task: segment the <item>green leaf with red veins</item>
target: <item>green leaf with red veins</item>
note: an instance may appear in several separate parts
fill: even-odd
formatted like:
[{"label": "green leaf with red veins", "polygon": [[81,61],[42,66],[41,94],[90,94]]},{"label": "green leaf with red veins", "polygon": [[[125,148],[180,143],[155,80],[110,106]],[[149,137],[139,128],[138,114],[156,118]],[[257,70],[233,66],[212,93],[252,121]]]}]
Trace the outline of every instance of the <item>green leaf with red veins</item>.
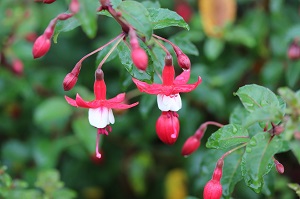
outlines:
[{"label": "green leaf with red veins", "polygon": [[100,5],[99,1],[97,0],[85,1],[87,0],[79,0],[80,5],[80,9],[79,11],[75,16],[80,22],[83,30],[89,38],[91,38],[95,37],[97,30],[97,12],[96,12]]},{"label": "green leaf with red veins", "polygon": [[231,154],[225,158],[225,161],[223,169],[223,175],[221,179],[221,182],[223,190],[223,194],[224,198],[230,198],[231,195],[234,190],[235,185],[240,181],[243,179],[241,171],[241,163],[242,159],[243,149],[240,149]]},{"label": "green leaf with red veins", "polygon": [[[128,72],[129,72],[131,76],[142,81],[144,81],[148,83],[152,83],[153,81],[154,70],[153,69],[153,63],[151,59],[148,59],[148,66],[145,72],[141,71],[140,71],[133,65],[131,57],[131,53],[127,45],[123,42],[120,42],[117,48],[118,50],[118,55],[121,62],[127,71]],[[147,54],[149,53],[146,50]]]},{"label": "green leaf with red veins", "polygon": [[122,1],[119,5],[116,10],[121,13],[123,18],[137,30],[137,32],[141,34],[146,37],[146,41],[150,39],[152,35],[152,25],[148,10],[140,3],[139,3],[135,1]]},{"label": "green leaf with red veins", "polygon": [[206,144],[207,148],[224,149],[243,143],[248,142],[250,139],[248,133],[248,131],[240,125],[236,124],[229,124],[224,126],[211,135],[208,140]]},{"label": "green leaf with red veins", "polygon": [[237,92],[233,95],[237,95],[240,99],[244,106],[248,111],[252,112],[255,110],[265,106],[272,106],[276,108],[280,108],[281,106],[279,101],[277,97],[272,91],[267,88],[254,84],[250,84],[252,85],[247,85],[239,88]]},{"label": "green leaf with red veins", "polygon": [[61,21],[59,20],[56,25],[54,33],[53,38],[54,43],[57,43],[57,39],[59,34],[63,32],[67,32],[72,30],[76,28],[81,25],[80,21],[76,18],[74,17],[72,17],[66,20]]},{"label": "green leaf with red veins", "polygon": [[247,186],[248,186],[257,193],[259,193],[264,185],[264,181],[263,176],[269,173],[274,163],[273,162],[272,157],[281,150],[283,142],[278,136],[273,137],[273,139],[269,139],[271,138],[270,134],[265,132],[261,132],[253,136],[246,147],[246,150],[243,156],[241,166],[242,174]]},{"label": "green leaf with red veins", "polygon": [[167,9],[161,8],[148,8],[149,14],[150,12],[150,17],[153,25],[153,29],[161,29],[166,27],[175,26],[184,28],[188,30],[189,30],[189,27],[182,17],[175,12]]}]

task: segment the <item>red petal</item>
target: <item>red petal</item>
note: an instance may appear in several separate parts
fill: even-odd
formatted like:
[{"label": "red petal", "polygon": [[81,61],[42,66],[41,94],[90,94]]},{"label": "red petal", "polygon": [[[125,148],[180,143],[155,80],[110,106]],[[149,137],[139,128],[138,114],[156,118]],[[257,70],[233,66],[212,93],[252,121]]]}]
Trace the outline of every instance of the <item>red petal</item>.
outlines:
[{"label": "red petal", "polygon": [[182,84],[186,84],[188,81],[190,77],[190,70],[184,70],[181,74],[176,77],[173,83],[176,85]]},{"label": "red petal", "polygon": [[138,80],[134,78],[132,78],[133,81],[141,92],[144,92],[150,94],[160,94],[162,89],[162,85],[160,84],[154,84],[156,83],[150,84],[146,83]]},{"label": "red petal", "polygon": [[79,107],[78,106],[75,100],[67,96],[65,96],[65,98],[68,104],[69,104],[75,107]]},{"label": "red petal", "polygon": [[198,81],[192,84],[179,85],[175,85],[173,90],[173,94],[174,93],[189,92],[195,89],[202,81],[201,77],[199,75],[198,80]]},{"label": "red petal", "polygon": [[113,98],[112,98],[108,100],[105,101],[115,103],[120,103],[124,101],[125,97],[125,93],[120,93],[122,94],[119,94]]},{"label": "red petal", "polygon": [[101,106],[101,101],[97,100],[94,100],[90,102],[88,102],[82,99],[80,95],[78,93],[76,96],[76,102],[79,107],[86,108],[97,108]]},{"label": "red petal", "polygon": [[120,110],[124,109],[128,109],[137,105],[139,103],[137,102],[132,104],[128,104],[114,103],[107,102],[105,105],[105,107],[115,109],[122,109]]}]

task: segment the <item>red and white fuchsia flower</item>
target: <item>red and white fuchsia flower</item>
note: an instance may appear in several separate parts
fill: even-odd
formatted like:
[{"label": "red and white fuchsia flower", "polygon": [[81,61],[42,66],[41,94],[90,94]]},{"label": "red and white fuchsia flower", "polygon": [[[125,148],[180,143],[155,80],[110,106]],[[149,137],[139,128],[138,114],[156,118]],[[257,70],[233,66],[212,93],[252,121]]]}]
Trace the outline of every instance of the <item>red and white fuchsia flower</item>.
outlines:
[{"label": "red and white fuchsia flower", "polygon": [[165,65],[162,72],[162,84],[155,84],[157,83],[149,84],[133,78],[133,81],[141,92],[144,92],[149,94],[153,94],[157,95],[157,102],[158,106],[161,111],[177,111],[181,109],[182,105],[181,99],[179,93],[184,92],[189,92],[193,90],[200,84],[202,80],[199,75],[198,81],[192,84],[187,84],[190,77],[190,70],[183,70],[183,72],[174,79],[175,75],[175,71],[172,62],[172,56],[167,56],[166,60]]},{"label": "red and white fuchsia flower", "polygon": [[156,123],[156,132],[161,141],[165,143],[166,144],[170,144],[168,145],[174,144],[178,137],[180,126],[179,122],[178,115],[176,112],[170,111],[166,111],[168,112],[163,111],[161,115],[158,119]]},{"label": "red and white fuchsia flower", "polygon": [[66,101],[71,105],[76,107],[89,108],[89,115],[88,117],[90,124],[98,129],[97,141],[96,148],[96,156],[100,159],[101,155],[98,150],[99,139],[100,134],[108,135],[111,130],[110,124],[114,124],[115,121],[112,109],[127,109],[137,105],[138,102],[128,105],[123,103],[125,98],[125,93],[118,94],[117,96],[111,99],[106,100],[106,85],[104,81],[104,75],[102,69],[97,69],[95,77],[94,90],[95,100],[91,101],[85,101],[81,98],[79,94],[76,95],[76,100],[72,99],[67,96],[65,96]]}]

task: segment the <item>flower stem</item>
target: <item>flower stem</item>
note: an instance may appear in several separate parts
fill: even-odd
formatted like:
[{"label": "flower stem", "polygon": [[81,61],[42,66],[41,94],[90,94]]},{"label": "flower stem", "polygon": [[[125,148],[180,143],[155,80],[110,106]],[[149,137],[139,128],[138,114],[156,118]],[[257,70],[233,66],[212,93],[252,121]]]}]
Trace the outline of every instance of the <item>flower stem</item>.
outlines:
[{"label": "flower stem", "polygon": [[195,135],[195,137],[199,139],[200,141],[204,135],[208,125],[213,125],[221,128],[221,127],[225,126],[224,125],[217,122],[212,121],[208,121],[204,123],[200,125],[200,126],[196,131],[194,135]]},{"label": "flower stem", "polygon": [[229,155],[233,152],[241,148],[246,146],[248,143],[243,143],[245,144],[240,145],[235,148],[232,149],[228,151],[224,154],[222,155],[220,159],[224,159],[225,157]]}]

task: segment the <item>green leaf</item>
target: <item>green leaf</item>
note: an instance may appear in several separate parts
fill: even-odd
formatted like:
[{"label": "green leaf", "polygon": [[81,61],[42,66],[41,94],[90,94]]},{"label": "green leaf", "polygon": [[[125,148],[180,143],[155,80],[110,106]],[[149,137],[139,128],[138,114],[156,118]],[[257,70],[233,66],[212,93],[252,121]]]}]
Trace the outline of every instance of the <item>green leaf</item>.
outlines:
[{"label": "green leaf", "polygon": [[156,101],[156,97],[152,95],[144,94],[146,95],[142,95],[140,100],[139,109],[140,112],[143,117],[146,118],[152,110],[153,109],[153,105],[154,105]]},{"label": "green leaf", "polygon": [[267,88],[254,84],[250,84],[252,85],[247,85],[239,88],[237,92],[233,95],[237,95],[240,99],[244,106],[248,111],[252,112],[256,109],[266,106],[280,107],[280,105],[279,101],[277,97],[272,91]]},{"label": "green leaf", "polygon": [[80,4],[80,11],[74,16],[80,21],[83,30],[89,38],[91,38],[95,37],[97,30],[97,16],[96,12],[98,7],[100,6],[99,1],[95,0],[88,1],[84,0],[79,0]]},{"label": "green leaf", "polygon": [[[95,151],[95,147],[97,131],[94,127],[89,124],[87,115],[84,115],[84,117],[79,117],[72,121],[72,128],[76,136],[83,144],[90,154],[93,154]],[[100,141],[102,140],[101,138]]]},{"label": "green leaf", "polygon": [[244,143],[250,140],[247,130],[240,125],[236,124],[229,124],[224,126],[211,135],[208,140],[206,144],[207,148],[224,149],[243,143]]},{"label": "green leaf", "polygon": [[74,17],[72,17],[66,20],[59,20],[56,25],[55,28],[53,39],[54,43],[57,43],[57,39],[59,34],[62,32],[67,32],[72,30],[76,28],[82,24],[78,21],[78,19]]},{"label": "green leaf", "polygon": [[155,1],[155,2],[148,0],[150,1],[144,1],[140,3],[142,3],[144,7],[149,8],[160,8],[161,7],[159,1]]},{"label": "green leaf", "polygon": [[278,89],[278,92],[280,95],[288,105],[289,106],[296,108],[300,108],[300,97],[297,97],[295,92],[293,92],[290,88],[286,87],[282,87]]},{"label": "green leaf", "polygon": [[35,186],[42,189],[44,192],[45,190],[46,195],[51,194],[58,189],[63,187],[63,182],[60,181],[60,175],[58,171],[53,169],[48,169],[50,170],[45,170],[39,173],[37,179]]},{"label": "green leaf", "polygon": [[299,83],[300,71],[300,61],[289,61],[288,64],[286,75],[286,79],[288,86],[293,87],[295,86],[298,81]]},{"label": "green leaf", "polygon": [[76,198],[76,194],[77,196],[76,192],[70,189],[66,188],[62,188],[57,190],[53,193],[53,199],[69,199]]},{"label": "green leaf", "polygon": [[234,190],[235,185],[240,181],[242,180],[241,165],[243,149],[239,149],[241,150],[238,150],[226,157],[223,169],[223,175],[221,179],[221,182],[223,190],[223,196],[226,198],[230,198],[231,195]]},{"label": "green leaf", "polygon": [[300,141],[298,140],[294,140],[290,142],[290,146],[293,153],[297,160],[298,160],[298,161],[300,165]]},{"label": "green leaf", "polygon": [[159,72],[160,73],[162,72],[164,65],[164,60],[165,54],[164,50],[159,47],[155,46],[150,50],[150,56],[153,62],[153,63],[155,70]]},{"label": "green leaf", "polygon": [[230,115],[229,122],[231,124],[237,124],[242,125],[243,123],[244,118],[246,118],[249,113],[245,108],[239,105],[235,107]]},{"label": "green leaf", "polygon": [[143,81],[150,82],[148,83],[152,82],[153,76],[153,65],[151,66],[150,67],[151,63],[149,59],[147,70],[144,72],[141,71],[136,68],[133,64],[131,58],[131,53],[129,49],[124,42],[122,42],[117,46],[119,58],[121,62],[125,68],[130,74],[131,76],[140,80]]},{"label": "green leaf", "polygon": [[168,39],[172,42],[178,46],[185,54],[189,54],[197,56],[199,55],[198,49],[197,48],[191,41],[192,38],[187,36],[190,32],[183,31],[185,32],[179,33],[175,35]]},{"label": "green leaf", "polygon": [[222,52],[224,48],[224,41],[223,41],[219,39],[212,38],[208,38],[205,42],[204,47],[204,52],[206,57],[210,60],[216,60]]},{"label": "green leaf", "polygon": [[148,8],[149,14],[150,12],[150,17],[153,25],[153,29],[161,29],[166,27],[175,26],[184,28],[188,30],[189,30],[189,27],[182,17],[175,12],[167,9],[161,8]]},{"label": "green leaf", "polygon": [[242,26],[238,26],[230,28],[230,31],[227,31],[224,36],[226,41],[233,42],[231,43],[241,44],[247,47],[251,48],[255,46],[256,45],[256,41],[252,34],[247,29]]},{"label": "green leaf", "polygon": [[67,121],[72,113],[72,109],[70,105],[66,103],[66,101],[61,97],[54,97],[46,100],[42,103],[38,105],[34,113],[34,121],[36,125],[42,128],[46,131],[50,132],[52,130],[63,129],[65,126]]},{"label": "green leaf", "polygon": [[128,0],[130,1],[122,1],[119,5],[116,10],[122,13],[122,17],[130,24],[140,33],[146,37],[146,41],[150,39],[152,35],[152,26],[151,21],[148,10],[140,3],[139,3],[135,1]]},{"label": "green leaf", "polygon": [[253,136],[246,147],[246,151],[243,156],[241,167],[242,173],[247,186],[248,186],[258,194],[261,190],[264,183],[263,176],[269,173],[273,165],[272,157],[281,149],[282,145],[282,141],[277,135],[270,140],[271,135],[265,132],[261,132]]},{"label": "green leaf", "polygon": [[278,121],[282,120],[283,118],[284,113],[278,107],[268,106],[264,106],[264,107],[257,109],[250,113],[243,121],[243,125],[244,127],[248,127],[252,125],[257,122],[262,122],[261,127],[264,128],[266,124],[267,123],[271,122],[278,123]]}]

